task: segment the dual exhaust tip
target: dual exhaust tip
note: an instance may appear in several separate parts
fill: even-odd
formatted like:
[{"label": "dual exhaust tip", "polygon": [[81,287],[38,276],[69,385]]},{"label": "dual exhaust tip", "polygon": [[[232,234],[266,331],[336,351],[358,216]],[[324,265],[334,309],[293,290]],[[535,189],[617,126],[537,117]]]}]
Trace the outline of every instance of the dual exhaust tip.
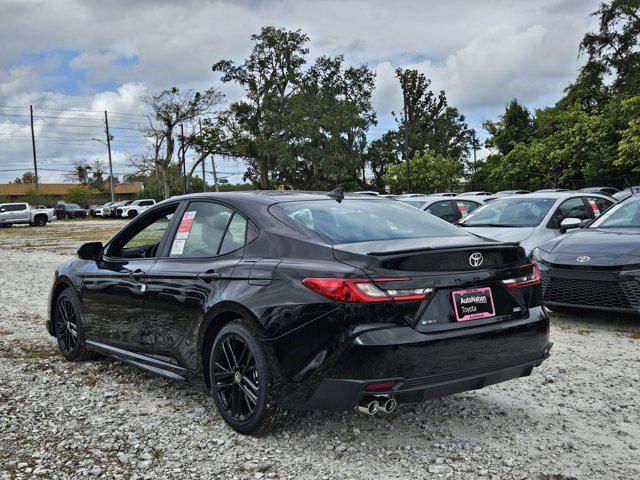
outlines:
[{"label": "dual exhaust tip", "polygon": [[397,408],[397,402],[393,396],[379,396],[377,397],[366,397],[359,402],[358,409],[359,412],[372,416],[380,411],[384,413],[391,413]]}]

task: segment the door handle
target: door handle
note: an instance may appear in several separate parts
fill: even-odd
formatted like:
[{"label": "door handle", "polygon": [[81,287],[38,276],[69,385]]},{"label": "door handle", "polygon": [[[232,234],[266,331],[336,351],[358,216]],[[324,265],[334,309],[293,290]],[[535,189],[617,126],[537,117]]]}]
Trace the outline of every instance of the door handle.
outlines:
[{"label": "door handle", "polygon": [[221,274],[217,273],[212,270],[208,270],[207,272],[204,272],[197,275],[198,278],[208,283],[215,280],[219,280],[221,278]]},{"label": "door handle", "polygon": [[134,271],[129,273],[129,276],[131,280],[138,281],[145,277],[145,273],[140,269]]}]

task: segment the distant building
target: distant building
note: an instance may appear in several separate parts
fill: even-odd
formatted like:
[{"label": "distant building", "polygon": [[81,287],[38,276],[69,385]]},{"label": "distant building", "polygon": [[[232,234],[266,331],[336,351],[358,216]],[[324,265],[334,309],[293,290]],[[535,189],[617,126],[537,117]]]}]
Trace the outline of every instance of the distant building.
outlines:
[{"label": "distant building", "polygon": [[[44,196],[51,197],[51,199],[56,201],[63,200],[65,195],[69,194],[69,190],[80,186],[80,184],[64,183],[39,183],[38,193]],[[11,183],[9,184],[0,184],[0,197],[7,197],[12,201],[20,201],[22,197],[32,192],[36,189],[34,184],[27,184]],[[114,191],[116,200],[129,200],[135,198],[137,194],[143,191],[143,186],[142,182],[132,182],[130,183],[120,183],[114,185]],[[107,185],[107,192],[97,200],[108,201],[110,197]]]}]

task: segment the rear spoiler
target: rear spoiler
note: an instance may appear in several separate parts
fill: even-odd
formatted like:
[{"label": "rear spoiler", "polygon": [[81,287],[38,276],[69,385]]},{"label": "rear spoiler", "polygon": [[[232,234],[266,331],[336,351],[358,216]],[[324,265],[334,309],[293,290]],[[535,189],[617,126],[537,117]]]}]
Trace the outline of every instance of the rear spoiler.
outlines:
[{"label": "rear spoiler", "polygon": [[371,251],[373,252],[367,252],[367,255],[376,256],[389,256],[403,254],[407,254],[428,251],[440,250],[445,251],[468,250],[472,249],[483,250],[488,248],[509,246],[516,247],[520,246],[518,242],[494,242],[492,243],[487,243],[476,246],[465,246],[448,248],[446,247],[441,248],[427,247],[389,251],[381,252]]}]

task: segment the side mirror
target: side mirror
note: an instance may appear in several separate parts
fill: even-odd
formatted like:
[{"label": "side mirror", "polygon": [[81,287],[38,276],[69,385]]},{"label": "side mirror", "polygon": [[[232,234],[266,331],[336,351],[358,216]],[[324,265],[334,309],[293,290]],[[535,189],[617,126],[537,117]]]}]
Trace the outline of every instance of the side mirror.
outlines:
[{"label": "side mirror", "polygon": [[571,229],[580,228],[583,222],[581,219],[577,218],[566,218],[561,222],[560,227],[560,229],[561,233],[565,233],[567,230]]},{"label": "side mirror", "polygon": [[92,260],[96,261],[101,258],[104,247],[101,242],[89,242],[82,245],[77,251],[78,257],[84,260]]}]

